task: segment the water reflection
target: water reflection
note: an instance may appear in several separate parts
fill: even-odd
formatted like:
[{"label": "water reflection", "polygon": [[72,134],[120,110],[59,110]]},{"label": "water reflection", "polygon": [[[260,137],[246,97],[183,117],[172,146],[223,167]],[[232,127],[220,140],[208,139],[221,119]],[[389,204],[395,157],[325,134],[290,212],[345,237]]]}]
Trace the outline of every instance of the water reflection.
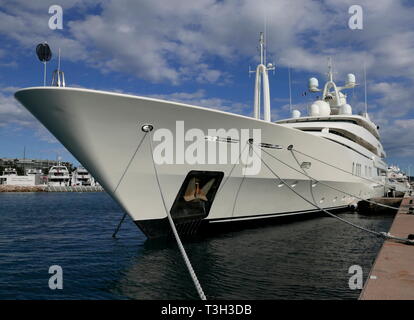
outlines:
[{"label": "water reflection", "polygon": [[[348,289],[348,268],[354,264],[361,265],[367,276],[374,258],[381,245],[380,240],[328,217],[320,217],[315,219],[285,224],[249,229],[200,237],[184,243],[191,261],[206,294],[209,299],[352,299],[358,298],[359,292]],[[133,299],[199,299],[176,245],[172,238],[168,243],[147,241],[131,263],[123,272],[114,289],[118,294]],[[374,217],[362,216],[352,213],[344,213],[342,217],[371,228],[387,231],[392,218],[388,216]]]}]

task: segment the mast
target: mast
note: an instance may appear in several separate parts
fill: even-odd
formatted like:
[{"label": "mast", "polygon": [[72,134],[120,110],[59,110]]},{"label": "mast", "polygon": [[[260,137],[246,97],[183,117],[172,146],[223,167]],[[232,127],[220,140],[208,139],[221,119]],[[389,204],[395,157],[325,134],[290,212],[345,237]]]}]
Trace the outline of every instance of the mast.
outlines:
[{"label": "mast", "polygon": [[260,64],[264,64],[264,41],[265,43],[264,38],[264,33],[262,32],[260,32],[259,46],[260,48],[260,55],[261,59],[260,60]]},{"label": "mast", "polygon": [[289,84],[289,102],[290,114],[292,111],[292,103],[291,86],[291,71],[290,66],[288,66],[288,70]]},{"label": "mast", "polygon": [[329,82],[333,82],[333,75],[332,58],[330,57],[328,57],[328,80]]},{"label": "mast", "polygon": [[[260,64],[257,66],[256,71],[249,71],[256,73],[255,87],[254,102],[254,118],[259,119],[261,118],[260,114],[261,106],[261,100],[263,100],[263,108],[264,120],[270,122],[271,120],[270,99],[270,95],[268,75],[268,70],[275,70],[275,68],[270,62],[266,67],[265,64],[266,62],[264,33],[260,32],[259,46],[260,52]],[[261,99],[261,94],[263,91],[263,99]]]}]

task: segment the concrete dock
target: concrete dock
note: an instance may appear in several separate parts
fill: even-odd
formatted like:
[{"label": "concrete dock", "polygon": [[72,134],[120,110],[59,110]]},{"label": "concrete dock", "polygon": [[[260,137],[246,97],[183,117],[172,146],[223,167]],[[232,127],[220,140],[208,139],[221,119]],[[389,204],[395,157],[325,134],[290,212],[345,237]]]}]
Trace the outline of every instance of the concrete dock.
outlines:
[{"label": "concrete dock", "polygon": [[[363,289],[359,298],[361,300],[414,300],[414,245],[409,245],[386,239],[376,259]],[[405,238],[410,234],[414,234],[414,214],[410,213],[410,207],[414,207],[414,197],[405,196],[402,201],[389,232],[394,236]]]},{"label": "concrete dock", "polygon": [[373,201],[371,202],[362,201],[358,203],[358,213],[371,215],[372,214],[383,214],[387,213],[395,215],[396,211],[395,210],[380,206],[374,204],[374,203],[378,203],[389,206],[397,208],[399,208],[401,204],[403,199],[403,195],[400,197],[382,197],[369,199]]}]

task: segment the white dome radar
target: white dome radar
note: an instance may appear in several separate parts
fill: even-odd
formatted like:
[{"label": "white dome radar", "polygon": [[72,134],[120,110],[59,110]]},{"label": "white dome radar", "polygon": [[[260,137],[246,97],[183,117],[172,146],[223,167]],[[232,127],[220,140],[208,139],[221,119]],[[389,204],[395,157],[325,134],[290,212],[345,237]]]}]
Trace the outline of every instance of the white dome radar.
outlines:
[{"label": "white dome radar", "polygon": [[292,111],[291,117],[294,118],[299,118],[301,116],[301,112],[298,110],[296,109]]},{"label": "white dome radar", "polygon": [[341,115],[352,115],[352,107],[348,104],[343,104],[345,105],[341,105],[340,110],[341,111],[339,111]]},{"label": "white dome radar", "polygon": [[320,115],[319,108],[320,107],[316,104],[312,104],[309,108],[309,116],[315,117]]},{"label": "white dome radar", "polygon": [[356,79],[354,74],[350,73],[351,74],[347,74],[346,86],[355,86],[356,84]]},{"label": "white dome radar", "polygon": [[331,114],[331,110],[330,105],[326,102],[322,100],[316,100],[310,107],[310,116],[320,116],[325,117],[323,116],[328,116]]},{"label": "white dome radar", "polygon": [[319,86],[318,79],[313,77],[309,79],[309,90],[312,92],[317,92],[319,91],[318,86]]}]

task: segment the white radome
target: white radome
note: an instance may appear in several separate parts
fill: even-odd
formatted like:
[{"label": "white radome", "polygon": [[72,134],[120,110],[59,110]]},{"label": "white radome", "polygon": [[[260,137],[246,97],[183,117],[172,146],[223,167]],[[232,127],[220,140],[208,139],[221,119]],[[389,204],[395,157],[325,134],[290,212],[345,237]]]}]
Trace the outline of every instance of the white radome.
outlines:
[{"label": "white radome", "polygon": [[300,118],[301,114],[301,113],[300,111],[295,109],[295,110],[292,111],[292,118]]},{"label": "white radome", "polygon": [[311,112],[311,116],[329,116],[331,112],[331,110],[330,105],[326,102],[322,100],[317,100],[312,104],[310,108]]},{"label": "white radome", "polygon": [[319,86],[318,79],[313,77],[309,79],[309,90],[313,92],[313,91],[317,91]]},{"label": "white radome", "polygon": [[352,115],[352,108],[349,104],[345,104],[340,107],[340,114],[343,115]]},{"label": "white radome", "polygon": [[346,84],[349,85],[355,85],[356,81],[355,75],[351,73],[350,73],[348,74],[347,75],[347,79]]}]

